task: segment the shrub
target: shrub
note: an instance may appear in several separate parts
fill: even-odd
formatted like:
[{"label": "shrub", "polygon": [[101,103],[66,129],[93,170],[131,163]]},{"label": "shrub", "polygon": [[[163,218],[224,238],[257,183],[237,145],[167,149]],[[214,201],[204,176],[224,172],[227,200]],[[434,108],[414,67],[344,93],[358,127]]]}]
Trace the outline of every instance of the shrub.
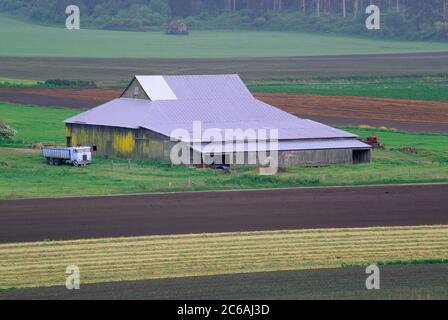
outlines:
[{"label": "shrub", "polygon": [[178,21],[173,21],[169,24],[167,29],[166,32],[167,34],[176,35],[188,35],[189,33],[187,24],[181,20],[176,20]]},{"label": "shrub", "polygon": [[9,126],[4,121],[0,120],[0,141],[10,141],[17,133],[17,131]]},{"label": "shrub", "polygon": [[43,83],[38,81],[38,85],[42,87],[56,87],[81,88],[91,87],[95,88],[96,86],[95,82],[91,81],[77,80],[54,79],[53,79],[49,79],[51,80],[47,80]]},{"label": "shrub", "polygon": [[448,39],[448,22],[436,22],[435,24],[435,28],[438,36],[444,39]]},{"label": "shrub", "polygon": [[253,25],[253,26],[258,27],[263,27],[266,23],[266,19],[263,17],[259,17],[255,19],[254,18]]}]

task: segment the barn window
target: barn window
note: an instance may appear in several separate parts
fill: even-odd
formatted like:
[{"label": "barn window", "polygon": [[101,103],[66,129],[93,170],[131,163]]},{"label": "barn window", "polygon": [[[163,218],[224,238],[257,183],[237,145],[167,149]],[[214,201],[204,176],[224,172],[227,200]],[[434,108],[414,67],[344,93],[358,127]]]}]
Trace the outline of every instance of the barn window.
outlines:
[{"label": "barn window", "polygon": [[97,146],[95,145],[93,146],[92,147],[93,151],[97,151]]},{"label": "barn window", "polygon": [[139,95],[139,88],[140,87],[136,86],[134,88],[134,94],[133,92],[134,97],[138,97]]}]

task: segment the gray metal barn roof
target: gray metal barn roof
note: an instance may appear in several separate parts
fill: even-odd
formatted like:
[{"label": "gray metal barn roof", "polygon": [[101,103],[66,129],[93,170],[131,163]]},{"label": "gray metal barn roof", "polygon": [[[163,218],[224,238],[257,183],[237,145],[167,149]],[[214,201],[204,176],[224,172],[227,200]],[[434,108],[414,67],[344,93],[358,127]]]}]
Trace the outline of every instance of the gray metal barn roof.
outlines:
[{"label": "gray metal barn roof", "polygon": [[[324,125],[315,121],[299,118],[254,98],[240,79],[238,75],[207,75],[205,76],[140,76],[136,77],[150,98],[155,97],[154,101],[141,99],[118,98],[66,120],[66,123],[77,123],[93,125],[121,127],[134,129],[143,128],[154,131],[169,137],[174,129],[185,129],[191,133],[193,129],[193,121],[201,121],[203,131],[211,128],[222,129],[279,129],[279,140],[330,139],[346,138],[347,148],[351,148],[356,136],[350,133]],[[156,92],[155,88],[161,88],[161,92]],[[361,143],[364,148],[371,147]],[[356,146],[362,147],[357,141]],[[340,145],[341,141],[336,142]]]},{"label": "gray metal barn roof", "polygon": [[[179,76],[175,75],[165,76],[147,76],[137,75],[136,78],[152,101],[161,100],[197,100],[203,98],[224,99],[229,97],[244,98],[252,98],[251,94],[238,75],[233,74],[227,75],[187,75]],[[167,99],[162,99],[164,95]],[[159,92],[153,89],[157,88]]]}]

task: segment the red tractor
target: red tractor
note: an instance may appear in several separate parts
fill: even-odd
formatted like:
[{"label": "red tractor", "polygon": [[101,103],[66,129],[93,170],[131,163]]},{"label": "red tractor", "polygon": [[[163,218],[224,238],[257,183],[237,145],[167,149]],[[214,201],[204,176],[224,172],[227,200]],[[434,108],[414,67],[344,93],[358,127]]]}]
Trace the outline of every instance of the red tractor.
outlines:
[{"label": "red tractor", "polygon": [[385,145],[383,143],[379,142],[378,138],[376,135],[372,135],[367,138],[368,139],[363,140],[364,143],[368,144],[373,147],[371,148],[378,149],[385,149]]}]

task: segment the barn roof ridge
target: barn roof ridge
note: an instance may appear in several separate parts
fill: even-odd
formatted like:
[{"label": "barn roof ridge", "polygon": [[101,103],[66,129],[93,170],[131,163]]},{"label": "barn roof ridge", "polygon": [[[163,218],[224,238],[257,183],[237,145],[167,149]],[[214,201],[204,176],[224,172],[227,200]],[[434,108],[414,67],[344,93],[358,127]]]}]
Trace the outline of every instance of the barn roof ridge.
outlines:
[{"label": "barn roof ridge", "polygon": [[241,79],[238,74],[215,74],[211,75],[135,75],[133,79],[137,80],[151,101],[191,100],[197,100],[201,98],[207,98],[222,99],[229,96],[234,96],[240,98],[253,97]]}]

